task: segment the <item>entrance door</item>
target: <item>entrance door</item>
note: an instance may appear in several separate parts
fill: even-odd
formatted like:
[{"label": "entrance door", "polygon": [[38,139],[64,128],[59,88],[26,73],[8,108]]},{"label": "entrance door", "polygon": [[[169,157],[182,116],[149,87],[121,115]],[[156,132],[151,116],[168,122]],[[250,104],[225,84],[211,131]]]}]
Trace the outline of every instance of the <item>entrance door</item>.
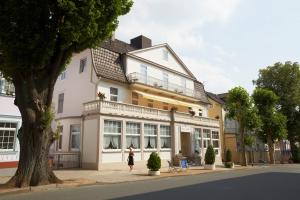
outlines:
[{"label": "entrance door", "polygon": [[181,133],[181,147],[182,155],[185,156],[191,156],[191,146],[190,133]]}]

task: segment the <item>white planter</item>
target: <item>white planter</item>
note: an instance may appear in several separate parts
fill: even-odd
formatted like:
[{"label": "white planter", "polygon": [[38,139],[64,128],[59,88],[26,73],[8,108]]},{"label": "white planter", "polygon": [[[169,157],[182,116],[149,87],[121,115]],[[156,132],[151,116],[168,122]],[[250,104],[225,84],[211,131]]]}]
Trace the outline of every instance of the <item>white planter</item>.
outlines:
[{"label": "white planter", "polygon": [[211,170],[215,170],[215,164],[210,165],[206,164],[204,165],[204,169]]},{"label": "white planter", "polygon": [[152,176],[156,176],[160,175],[160,171],[153,171],[149,170],[148,173],[148,175]]},{"label": "white planter", "polygon": [[235,164],[233,162],[232,165],[231,169],[232,167],[232,169],[235,168]]}]

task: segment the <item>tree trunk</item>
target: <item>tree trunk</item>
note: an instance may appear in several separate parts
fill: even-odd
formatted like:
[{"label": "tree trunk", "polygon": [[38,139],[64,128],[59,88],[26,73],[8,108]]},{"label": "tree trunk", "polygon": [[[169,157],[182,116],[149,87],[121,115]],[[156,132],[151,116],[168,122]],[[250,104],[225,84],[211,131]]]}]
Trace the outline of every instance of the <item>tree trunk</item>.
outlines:
[{"label": "tree trunk", "polygon": [[275,152],[274,143],[271,137],[269,136],[267,139],[269,150],[269,156],[270,160],[269,163],[271,164],[275,164],[275,159],[274,154]]},{"label": "tree trunk", "polygon": [[242,123],[238,123],[240,124],[239,133],[240,131],[241,141],[242,157],[242,161],[241,165],[243,166],[247,166],[248,165],[247,161],[246,150],[244,138],[244,129],[241,124]]},{"label": "tree trunk", "polygon": [[18,107],[21,113],[22,119],[22,125],[18,133],[18,137],[20,144],[20,158],[17,170],[14,176],[9,181],[7,184],[14,187],[21,187],[42,185],[60,182],[51,169],[48,164],[48,156],[50,147],[54,140],[54,134],[51,129],[52,114],[51,105],[54,83],[46,80],[38,80],[35,78],[30,77],[25,79],[14,82],[16,93],[15,103]]}]

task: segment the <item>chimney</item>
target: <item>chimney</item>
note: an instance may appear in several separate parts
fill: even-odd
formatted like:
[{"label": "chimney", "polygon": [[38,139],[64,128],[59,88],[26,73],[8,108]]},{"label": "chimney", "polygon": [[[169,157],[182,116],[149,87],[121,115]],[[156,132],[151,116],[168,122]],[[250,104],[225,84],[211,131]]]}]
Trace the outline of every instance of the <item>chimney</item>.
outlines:
[{"label": "chimney", "polygon": [[147,48],[152,46],[152,42],[151,39],[148,38],[142,35],[139,36],[130,40],[131,47],[132,46],[133,46],[138,49],[140,49]]}]

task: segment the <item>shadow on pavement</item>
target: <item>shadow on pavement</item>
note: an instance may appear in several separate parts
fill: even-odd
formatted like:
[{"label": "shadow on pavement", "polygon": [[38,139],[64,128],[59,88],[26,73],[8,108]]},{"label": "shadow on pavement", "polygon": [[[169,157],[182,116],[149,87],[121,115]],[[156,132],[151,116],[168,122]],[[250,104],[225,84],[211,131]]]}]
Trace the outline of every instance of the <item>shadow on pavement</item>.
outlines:
[{"label": "shadow on pavement", "polygon": [[294,173],[285,173],[273,172],[271,173],[266,173],[246,176],[242,177],[210,182],[197,184],[188,186],[153,192],[119,198],[114,199],[117,200],[130,200],[134,199],[141,200],[157,200],[162,199],[167,200],[171,199],[174,200],[203,199],[207,199],[212,200],[216,199],[221,200],[259,200],[266,200],[299,199],[300,185],[300,174]]}]

